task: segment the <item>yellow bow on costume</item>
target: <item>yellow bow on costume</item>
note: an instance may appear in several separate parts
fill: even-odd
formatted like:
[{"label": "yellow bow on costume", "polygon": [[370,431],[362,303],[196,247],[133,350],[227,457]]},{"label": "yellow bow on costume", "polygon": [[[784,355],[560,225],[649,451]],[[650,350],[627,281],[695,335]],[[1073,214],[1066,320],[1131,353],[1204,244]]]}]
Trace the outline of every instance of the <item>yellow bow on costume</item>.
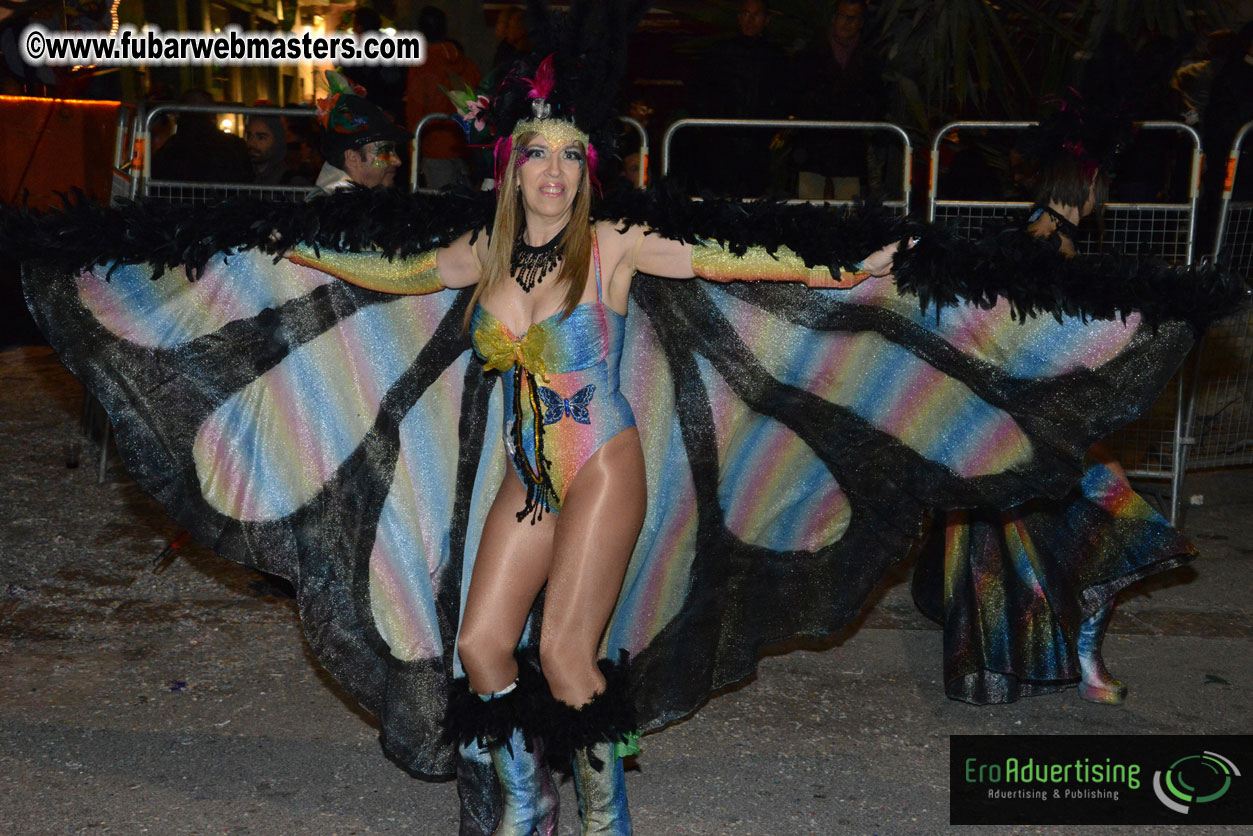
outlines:
[{"label": "yellow bow on costume", "polygon": [[542,356],[546,344],[547,334],[542,324],[535,324],[520,338],[514,339],[501,327],[493,328],[482,324],[475,332],[474,341],[484,359],[484,368],[504,371],[517,364],[541,378],[546,380],[547,370]]}]

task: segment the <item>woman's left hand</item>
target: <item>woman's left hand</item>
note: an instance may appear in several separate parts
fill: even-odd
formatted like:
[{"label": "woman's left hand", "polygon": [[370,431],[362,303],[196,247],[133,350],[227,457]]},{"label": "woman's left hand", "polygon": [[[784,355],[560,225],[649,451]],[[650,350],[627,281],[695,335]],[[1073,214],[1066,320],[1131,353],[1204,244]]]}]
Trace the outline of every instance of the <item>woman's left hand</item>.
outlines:
[{"label": "woman's left hand", "polygon": [[891,277],[894,257],[900,247],[900,242],[895,242],[873,253],[863,260],[859,267],[859,272],[863,272],[872,277]]}]

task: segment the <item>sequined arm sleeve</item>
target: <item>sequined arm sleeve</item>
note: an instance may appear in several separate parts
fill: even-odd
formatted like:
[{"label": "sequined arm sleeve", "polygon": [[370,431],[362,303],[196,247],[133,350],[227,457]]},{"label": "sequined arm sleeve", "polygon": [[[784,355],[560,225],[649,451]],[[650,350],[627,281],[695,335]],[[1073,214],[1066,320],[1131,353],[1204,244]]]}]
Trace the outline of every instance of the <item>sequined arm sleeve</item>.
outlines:
[{"label": "sequined arm sleeve", "polygon": [[799,282],[814,288],[851,288],[870,275],[864,272],[842,271],[835,277],[826,266],[808,267],[802,258],[786,246],[780,246],[772,253],[759,246],[749,247],[741,256],[732,252],[725,246],[713,240],[692,245],[692,269],[696,276],[713,281],[725,282],[738,280],[753,281],[782,281]]},{"label": "sequined arm sleeve", "polygon": [[299,244],[286,255],[294,263],[315,268],[348,282],[368,289],[396,294],[421,295],[444,289],[436,264],[437,250],[433,249],[415,255],[390,259],[376,251],[356,252],[339,252],[324,248],[317,252],[311,245]]}]

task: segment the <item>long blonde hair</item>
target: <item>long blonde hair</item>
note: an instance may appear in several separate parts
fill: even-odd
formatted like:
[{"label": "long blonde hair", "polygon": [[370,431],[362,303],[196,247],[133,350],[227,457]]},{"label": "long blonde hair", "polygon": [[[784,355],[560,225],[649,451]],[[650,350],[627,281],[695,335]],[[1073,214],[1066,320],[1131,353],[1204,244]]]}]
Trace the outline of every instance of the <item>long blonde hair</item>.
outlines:
[{"label": "long blonde hair", "polygon": [[[525,132],[514,138],[512,151],[498,187],[496,212],[489,240],[489,248],[480,279],[476,286],[463,320],[463,329],[468,331],[471,318],[481,296],[511,277],[511,261],[513,246],[524,226],[525,219],[516,162],[519,154],[524,154],[528,143],[538,132]],[[556,281],[566,283],[567,289],[561,318],[568,316],[578,305],[583,295],[591,260],[591,237],[590,212],[591,190],[586,147],[579,143],[584,159],[583,170],[573,206],[570,220],[557,246],[562,262]]]}]

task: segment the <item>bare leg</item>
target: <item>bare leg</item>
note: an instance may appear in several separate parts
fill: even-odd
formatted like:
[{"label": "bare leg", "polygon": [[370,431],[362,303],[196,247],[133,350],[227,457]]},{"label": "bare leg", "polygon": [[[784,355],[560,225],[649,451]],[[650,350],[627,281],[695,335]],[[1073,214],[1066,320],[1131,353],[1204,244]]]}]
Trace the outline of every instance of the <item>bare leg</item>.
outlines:
[{"label": "bare leg", "polygon": [[494,694],[506,688],[518,677],[514,652],[535,599],[547,579],[551,565],[556,518],[548,514],[534,524],[517,521],[515,514],[525,503],[525,488],[517,475],[510,470],[506,475],[486,519],[471,579],[458,638],[458,651],[472,690],[479,694]]},{"label": "bare leg", "polygon": [[603,632],[617,602],[626,568],[636,543],[646,507],[646,486],[642,452],[637,429],[631,426],[608,441],[583,465],[569,488],[556,522],[540,643],[541,666],[554,698],[571,706],[582,706],[606,686],[596,663],[597,651]]}]

